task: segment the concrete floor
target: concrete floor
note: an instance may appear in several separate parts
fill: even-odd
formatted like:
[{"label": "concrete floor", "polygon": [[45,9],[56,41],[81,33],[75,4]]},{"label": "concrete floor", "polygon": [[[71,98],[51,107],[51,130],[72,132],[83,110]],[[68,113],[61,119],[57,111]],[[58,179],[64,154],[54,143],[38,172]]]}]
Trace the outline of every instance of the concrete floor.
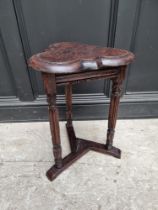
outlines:
[{"label": "concrete floor", "polygon": [[[158,210],[158,119],[150,120],[118,120],[114,144],[122,150],[122,160],[94,152],[90,152],[70,167],[53,182],[49,182],[45,176],[45,172],[52,164],[52,150],[49,127],[48,123],[16,123],[0,124],[0,210]],[[74,123],[78,136],[104,143],[106,138],[107,121],[76,121]],[[64,122],[61,123],[61,136],[63,148],[63,155],[69,154],[69,146],[64,126]]]}]

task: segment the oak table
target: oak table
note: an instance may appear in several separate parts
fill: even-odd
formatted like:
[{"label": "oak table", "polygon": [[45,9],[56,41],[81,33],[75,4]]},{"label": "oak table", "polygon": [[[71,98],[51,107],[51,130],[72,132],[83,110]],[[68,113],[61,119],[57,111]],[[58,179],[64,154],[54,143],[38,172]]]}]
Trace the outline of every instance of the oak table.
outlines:
[{"label": "oak table", "polygon": [[[45,91],[46,91],[49,110],[49,115],[50,125],[55,163],[47,172],[46,174],[49,180],[53,180],[63,171],[80,157],[90,150],[99,152],[113,156],[117,158],[121,158],[121,150],[113,146],[113,141],[118,109],[119,102],[121,94],[122,84],[125,77],[126,68],[134,59],[134,54],[126,50],[112,48],[108,48],[91,45],[69,42],[62,42],[50,45],[44,52],[33,55],[28,62],[29,66],[38,71],[41,71],[44,82]],[[84,81],[98,79],[104,79],[102,78],[112,80],[112,90],[109,109],[108,122],[107,139],[105,144],[102,144],[88,140],[86,140],[76,137],[72,121],[72,84]],[[66,126],[70,144],[71,152],[70,154],[63,158],[62,157],[62,151],[60,139],[58,109],[56,103],[57,85],[65,85],[65,93],[67,110],[66,113],[66,119],[67,121]]]}]

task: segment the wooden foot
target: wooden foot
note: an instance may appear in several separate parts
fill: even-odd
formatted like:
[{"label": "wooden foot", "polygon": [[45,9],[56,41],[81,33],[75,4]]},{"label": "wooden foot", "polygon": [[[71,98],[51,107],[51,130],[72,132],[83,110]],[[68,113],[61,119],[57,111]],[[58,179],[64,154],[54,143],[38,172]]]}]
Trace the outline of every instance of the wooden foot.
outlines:
[{"label": "wooden foot", "polygon": [[81,157],[86,153],[91,150],[105,154],[110,155],[117,158],[121,158],[121,153],[120,149],[116,148],[112,146],[110,149],[106,148],[106,145],[91,141],[78,138],[75,135],[75,134],[72,124],[70,127],[67,123],[66,125],[67,131],[70,143],[70,145],[76,145],[72,147],[71,148],[72,152],[63,159],[62,160],[62,166],[61,168],[57,168],[55,165],[50,168],[47,172],[46,174],[49,180],[51,181],[55,179],[59,174],[67,168],[73,163]]}]

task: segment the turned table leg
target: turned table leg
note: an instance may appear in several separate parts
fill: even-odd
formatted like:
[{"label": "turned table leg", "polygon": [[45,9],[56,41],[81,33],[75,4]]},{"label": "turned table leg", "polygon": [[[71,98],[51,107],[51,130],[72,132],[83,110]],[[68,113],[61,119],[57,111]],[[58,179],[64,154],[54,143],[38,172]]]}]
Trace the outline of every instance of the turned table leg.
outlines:
[{"label": "turned table leg", "polygon": [[49,110],[49,115],[51,134],[52,136],[53,152],[55,160],[55,167],[57,168],[61,168],[62,166],[62,154],[60,138],[59,122],[58,111],[56,104],[56,87],[55,74],[53,74],[43,73],[42,75],[43,77],[45,90],[47,95],[48,106]]},{"label": "turned table leg", "polygon": [[72,122],[72,84],[70,83],[68,83],[65,87],[66,104],[66,118],[67,122],[66,125],[67,131],[69,138],[71,150],[71,152],[76,152],[77,150],[77,142],[75,133]]},{"label": "turned table leg", "polygon": [[67,126],[72,126],[72,84],[70,83],[66,85],[65,89],[66,103],[67,108],[66,113]]},{"label": "turned table leg", "polygon": [[126,67],[121,67],[119,71],[119,72],[118,76],[112,79],[112,92],[110,102],[109,112],[108,121],[107,139],[106,142],[106,148],[110,150],[113,146],[113,141],[115,129],[117,119],[118,109],[120,99],[122,90],[122,85],[125,75],[125,71]]}]

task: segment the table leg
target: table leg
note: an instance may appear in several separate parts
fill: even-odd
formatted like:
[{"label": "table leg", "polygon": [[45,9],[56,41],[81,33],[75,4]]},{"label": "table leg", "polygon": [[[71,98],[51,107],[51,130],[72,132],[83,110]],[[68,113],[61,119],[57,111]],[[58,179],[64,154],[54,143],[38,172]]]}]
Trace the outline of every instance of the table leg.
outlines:
[{"label": "table leg", "polygon": [[117,77],[112,79],[112,92],[110,102],[109,112],[108,121],[108,128],[107,133],[106,148],[108,149],[112,149],[113,145],[113,141],[115,129],[117,119],[118,109],[120,99],[122,90],[122,85],[125,75],[125,68],[127,67],[121,67],[120,72]]},{"label": "table leg", "polygon": [[45,90],[46,91],[48,104],[49,110],[49,115],[51,134],[52,136],[53,152],[55,160],[55,167],[57,168],[61,168],[62,166],[62,154],[60,138],[59,120],[58,114],[58,110],[56,104],[56,86],[55,75],[53,74],[43,73],[43,77]]},{"label": "table leg", "polygon": [[68,84],[67,84],[65,88],[66,104],[67,109],[66,112],[66,119],[67,121],[66,126],[69,139],[71,150],[71,152],[76,152],[78,148],[78,146],[75,133],[72,122],[72,84],[70,83]]},{"label": "table leg", "polygon": [[66,114],[67,126],[72,126],[72,84],[70,83],[66,85],[65,89],[66,103],[67,109]]}]

